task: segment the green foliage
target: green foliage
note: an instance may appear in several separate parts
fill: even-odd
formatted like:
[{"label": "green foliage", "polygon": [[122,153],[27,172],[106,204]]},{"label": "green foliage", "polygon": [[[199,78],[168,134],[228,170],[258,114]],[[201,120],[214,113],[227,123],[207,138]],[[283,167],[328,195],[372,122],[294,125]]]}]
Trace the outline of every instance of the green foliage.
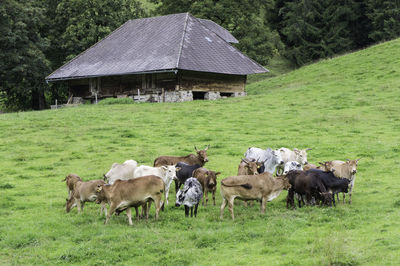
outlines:
[{"label": "green foliage", "polygon": [[[109,105],[85,105],[80,107],[38,112],[23,112],[0,115],[0,178],[5,189],[0,189],[0,263],[6,265],[46,264],[121,265],[266,265],[399,265],[400,209],[398,177],[399,171],[400,85],[400,38],[353,54],[323,61],[249,86],[250,96],[213,101],[197,101],[180,103]],[[100,179],[114,162],[122,162],[127,159],[136,159],[140,164],[151,165],[155,157],[162,155],[186,155],[210,143],[206,168],[223,172],[219,178],[215,206],[199,207],[198,218],[185,218],[183,208],[174,207],[174,188],[170,192],[170,202],[158,221],[154,221],[154,206],[150,211],[150,219],[137,221],[130,228],[124,213],[112,217],[108,225],[104,225],[104,217],[99,215],[99,205],[87,203],[82,214],[78,215],[75,208],[67,215],[64,205],[67,194],[63,180],[68,173],[76,173],[85,180]],[[352,205],[340,203],[336,208],[308,207],[287,211],[285,204],[285,191],[277,198],[268,203],[265,216],[260,214],[258,203],[245,209],[240,200],[235,200],[235,221],[231,221],[226,208],[223,221],[218,218],[221,199],[219,188],[221,179],[236,174],[238,164],[248,146],[303,148],[312,147],[307,159],[312,163],[324,160],[362,157],[358,167]]]},{"label": "green foliage", "polygon": [[276,1],[276,11],[281,15],[270,18],[271,22],[277,26],[283,41],[286,45],[286,51],[285,55],[293,62],[298,65],[302,65],[308,62],[322,58],[329,57],[335,54],[354,49],[355,47],[352,37],[351,27],[360,17],[356,4],[352,0],[344,1],[338,1],[332,0],[326,1],[308,0],[306,1]]},{"label": "green foliage", "polygon": [[264,0],[249,1],[235,0],[226,0],[218,1],[208,0],[202,1],[165,0],[160,2],[157,11],[161,14],[165,14],[189,12],[196,17],[212,20],[226,29],[239,40],[239,44],[236,45],[241,51],[261,64],[266,65],[271,57],[276,54],[282,47],[277,33],[270,30],[267,24],[265,24],[261,14],[264,12]]},{"label": "green foliage", "polygon": [[367,3],[367,8],[368,16],[371,21],[372,27],[371,34],[370,32],[369,37],[375,41],[389,40],[396,38],[400,36],[400,1],[396,0],[384,0],[386,1],[378,0],[368,0]]},{"label": "green foliage", "polygon": [[44,91],[45,87],[44,78],[49,70],[49,63],[43,52],[49,45],[49,41],[40,34],[40,29],[43,22],[44,14],[44,10],[38,7],[32,1],[22,0],[24,1],[4,0],[0,6],[0,45],[1,49],[0,58],[0,90],[6,109],[13,110],[42,109],[45,107],[44,96]]}]

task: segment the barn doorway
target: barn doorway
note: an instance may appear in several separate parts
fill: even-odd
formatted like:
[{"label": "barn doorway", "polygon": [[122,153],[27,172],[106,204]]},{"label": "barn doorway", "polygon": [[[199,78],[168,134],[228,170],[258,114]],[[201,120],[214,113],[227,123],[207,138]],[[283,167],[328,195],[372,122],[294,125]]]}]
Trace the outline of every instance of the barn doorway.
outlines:
[{"label": "barn doorway", "polygon": [[192,92],[193,96],[193,100],[204,100],[205,97],[205,93],[207,92]]},{"label": "barn doorway", "polygon": [[220,93],[220,95],[222,98],[229,97],[233,97],[234,95],[234,93]]}]

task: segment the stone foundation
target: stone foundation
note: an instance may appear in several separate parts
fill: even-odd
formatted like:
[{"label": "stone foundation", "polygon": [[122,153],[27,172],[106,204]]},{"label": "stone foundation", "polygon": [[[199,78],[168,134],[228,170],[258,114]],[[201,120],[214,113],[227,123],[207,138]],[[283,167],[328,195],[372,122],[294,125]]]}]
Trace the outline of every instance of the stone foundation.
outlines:
[{"label": "stone foundation", "polygon": [[209,92],[205,93],[204,99],[207,100],[216,100],[221,98],[220,93],[221,92]]},{"label": "stone foundation", "polygon": [[164,102],[178,102],[193,101],[193,96],[192,91],[165,91],[164,96]]}]

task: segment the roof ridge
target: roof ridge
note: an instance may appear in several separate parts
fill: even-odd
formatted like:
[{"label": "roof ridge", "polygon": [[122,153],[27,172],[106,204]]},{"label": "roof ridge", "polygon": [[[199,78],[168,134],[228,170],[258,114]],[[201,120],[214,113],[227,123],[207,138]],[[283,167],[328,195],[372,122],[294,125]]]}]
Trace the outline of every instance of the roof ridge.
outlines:
[{"label": "roof ridge", "polygon": [[188,11],[186,14],[186,16],[184,26],[183,35],[182,33],[182,38],[179,49],[177,62],[176,64],[176,68],[180,67],[179,66],[180,60],[182,54],[183,46],[185,39],[186,32],[188,21],[189,15],[190,15]]},{"label": "roof ridge", "polygon": [[130,22],[132,20],[129,20],[127,21],[119,26],[119,27],[112,31],[106,36],[95,43],[88,48],[83,51],[70,60],[65,63],[59,67],[47,76],[46,75],[45,80],[46,80],[54,73],[66,65],[71,63],[76,60],[80,57],[86,52],[108,38],[113,34],[119,30],[126,24]]}]

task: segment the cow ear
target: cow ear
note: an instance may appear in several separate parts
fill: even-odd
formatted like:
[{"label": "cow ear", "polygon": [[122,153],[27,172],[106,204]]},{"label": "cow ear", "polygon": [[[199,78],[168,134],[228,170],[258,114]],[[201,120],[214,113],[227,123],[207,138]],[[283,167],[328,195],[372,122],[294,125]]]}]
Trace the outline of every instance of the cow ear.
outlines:
[{"label": "cow ear", "polygon": [[161,166],[162,169],[167,170],[169,168],[166,166]]},{"label": "cow ear", "polygon": [[216,176],[222,173],[220,172],[216,172],[215,176],[216,174]]},{"label": "cow ear", "polygon": [[357,159],[356,160],[357,163],[361,158]]},{"label": "cow ear", "polygon": [[312,148],[307,148],[306,151],[312,150]]}]

